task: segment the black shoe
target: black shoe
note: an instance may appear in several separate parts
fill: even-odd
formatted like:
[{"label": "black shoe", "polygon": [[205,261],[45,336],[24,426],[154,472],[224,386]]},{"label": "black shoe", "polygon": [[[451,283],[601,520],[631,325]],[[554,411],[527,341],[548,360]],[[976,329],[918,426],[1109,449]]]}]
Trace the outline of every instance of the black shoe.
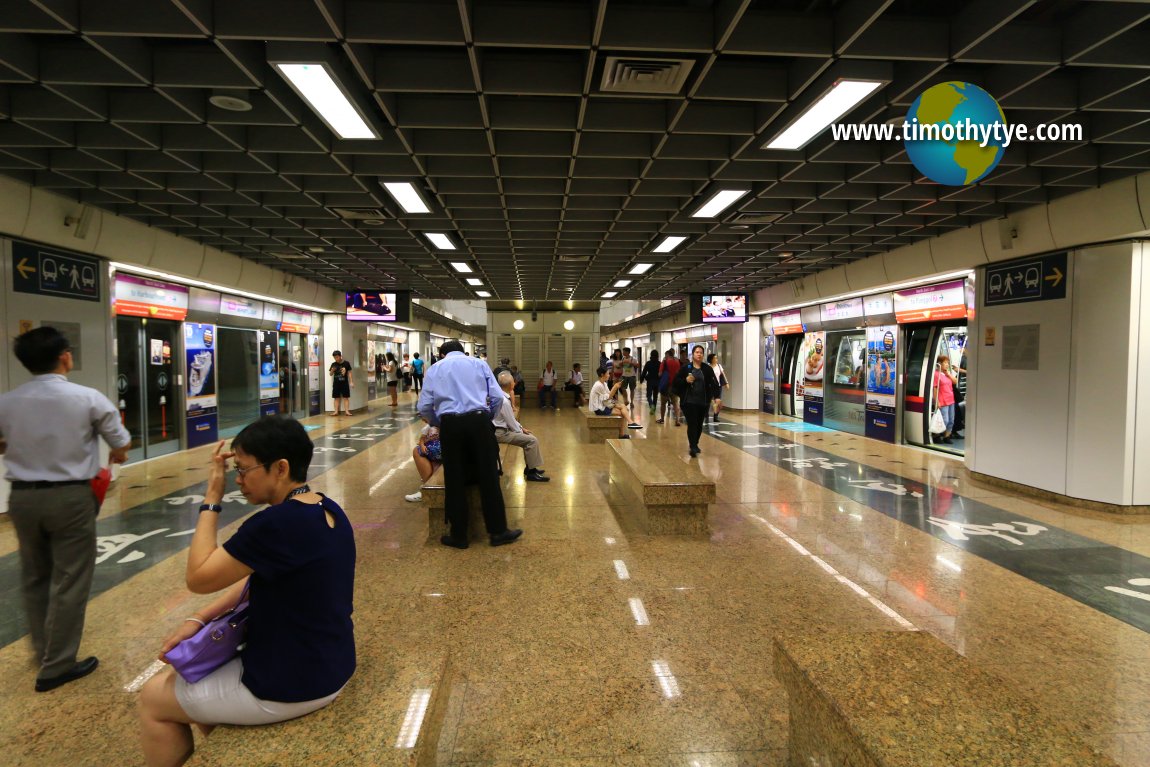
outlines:
[{"label": "black shoe", "polygon": [[441,538],[441,544],[458,549],[467,549],[469,546],[469,540],[453,537],[450,535],[443,535]]},{"label": "black shoe", "polygon": [[953,444],[953,440],[949,437],[945,437],[940,441],[944,444]]},{"label": "black shoe", "polygon": [[700,451],[696,448],[691,447],[689,451],[689,455],[693,458],[693,457],[697,456]]},{"label": "black shoe", "polygon": [[550,478],[544,475],[541,471],[534,470],[525,474],[526,481],[537,482],[549,482]]},{"label": "black shoe", "polygon": [[85,677],[94,671],[99,664],[98,657],[92,656],[76,663],[70,670],[57,676],[44,679],[37,679],[35,683],[35,691],[40,692],[46,692],[57,688],[72,681]]},{"label": "black shoe", "polygon": [[640,424],[633,422],[628,424],[627,428],[632,429],[639,429],[643,428]]},{"label": "black shoe", "polygon": [[625,434],[618,437],[618,439],[620,439],[625,440],[630,439],[629,435]]},{"label": "black shoe", "polygon": [[509,529],[501,533],[490,536],[490,545],[494,547],[509,544],[519,539],[523,532],[521,529]]}]

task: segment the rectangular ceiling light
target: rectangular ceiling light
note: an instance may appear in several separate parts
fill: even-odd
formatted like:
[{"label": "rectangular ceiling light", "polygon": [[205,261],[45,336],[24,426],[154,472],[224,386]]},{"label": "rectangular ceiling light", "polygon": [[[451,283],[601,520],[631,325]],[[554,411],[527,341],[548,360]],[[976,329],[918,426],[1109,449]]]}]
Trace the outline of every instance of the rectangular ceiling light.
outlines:
[{"label": "rectangular ceiling light", "polygon": [[653,252],[658,253],[666,253],[671,251],[687,239],[685,236],[667,236],[660,244],[653,249]]},{"label": "rectangular ceiling light", "polygon": [[371,127],[350,100],[343,89],[323,63],[282,63],[274,65],[293,88],[341,139],[378,139],[379,135]]},{"label": "rectangular ceiling light", "polygon": [[612,291],[608,292],[606,292],[602,294],[603,299],[604,298],[612,298],[616,296],[618,292]]},{"label": "rectangular ceiling light", "polygon": [[487,291],[478,291],[477,290],[476,295],[483,298],[487,298],[491,297],[491,293]]},{"label": "rectangular ceiling light", "polygon": [[467,284],[474,286],[479,286],[483,285],[483,281],[478,278],[467,278],[466,280]]},{"label": "rectangular ceiling light", "polygon": [[714,218],[744,195],[748,193],[750,189],[725,189],[717,192],[693,214],[691,218]]},{"label": "rectangular ceiling light", "polygon": [[450,262],[450,264],[457,272],[462,273],[470,273],[473,271],[467,263],[463,262]]},{"label": "rectangular ceiling light", "polygon": [[765,145],[765,149],[795,150],[800,149],[821,132],[849,111],[885,83],[878,81],[854,80],[842,79],[836,82],[831,89],[814,103],[778,136]]},{"label": "rectangular ceiling light", "polygon": [[629,270],[629,274],[636,275],[641,275],[645,273],[655,265],[651,263],[637,263]]},{"label": "rectangular ceiling light", "polygon": [[614,287],[620,288],[624,288],[630,285],[632,281],[630,280],[618,280],[614,282]]},{"label": "rectangular ceiling light", "polygon": [[407,213],[412,214],[429,213],[430,210],[422,198],[410,182],[385,182],[383,186],[402,208]]},{"label": "rectangular ceiling light", "polygon": [[446,234],[432,232],[424,233],[427,239],[434,245],[440,249],[445,250],[455,250],[456,246]]}]

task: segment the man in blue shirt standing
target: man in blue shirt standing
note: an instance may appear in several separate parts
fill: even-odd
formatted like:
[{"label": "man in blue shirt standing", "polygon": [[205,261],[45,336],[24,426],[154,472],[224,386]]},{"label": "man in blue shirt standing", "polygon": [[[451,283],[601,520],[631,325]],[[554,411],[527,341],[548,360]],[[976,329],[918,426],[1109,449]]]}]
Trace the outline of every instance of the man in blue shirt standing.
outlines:
[{"label": "man in blue shirt standing", "polygon": [[14,353],[34,379],[0,396],[0,452],[4,452],[8,478],[12,484],[8,510],[19,542],[23,598],[31,642],[39,670],[34,689],[44,693],[92,673],[99,663],[94,656],[77,661],[96,558],[96,518],[99,506],[90,483],[100,469],[99,444],[101,437],[111,448],[111,462],[126,462],[131,438],[114,405],[100,391],[69,382],[66,377],[74,366],[72,350],[64,336],[52,327],[39,327],[16,337]]},{"label": "man in blue shirt standing", "polygon": [[439,427],[442,449],[445,492],[445,512],[450,525],[450,533],[441,537],[443,545],[466,549],[469,545],[466,485],[470,482],[479,485],[485,525],[493,546],[512,543],[522,535],[522,529],[508,530],[498,471],[498,448],[491,420],[502,406],[503,394],[488,365],[480,359],[466,356],[460,342],[451,339],[440,347],[440,360],[428,369],[418,404],[419,413],[429,424]]}]

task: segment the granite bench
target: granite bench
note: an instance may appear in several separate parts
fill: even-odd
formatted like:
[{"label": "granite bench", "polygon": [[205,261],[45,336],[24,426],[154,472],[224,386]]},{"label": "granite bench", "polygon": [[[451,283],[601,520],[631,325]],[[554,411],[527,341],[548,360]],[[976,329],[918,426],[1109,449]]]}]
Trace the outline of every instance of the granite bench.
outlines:
[{"label": "granite bench", "polygon": [[[429,767],[437,763],[437,753],[454,676],[448,652],[439,648],[426,647],[397,650],[394,659],[376,658],[369,653],[360,653],[359,667],[338,698],[323,709],[303,717],[267,726],[216,726],[206,738],[197,737],[196,750],[185,767],[287,767],[291,765],[369,764],[378,767]],[[374,641],[382,648],[395,641],[382,630],[378,637],[361,636],[363,629],[357,627],[357,642]]]},{"label": "granite bench", "polygon": [[617,509],[637,509],[646,532],[650,534],[680,534],[695,535],[708,533],[709,504],[716,500],[715,483],[702,474],[696,463],[687,463],[664,442],[650,440],[607,441],[609,457],[610,502]]},{"label": "granite bench", "polygon": [[[428,532],[427,543],[439,545],[441,537],[449,532],[445,517],[445,490],[442,466],[438,466],[421,488],[422,501],[428,510]],[[487,536],[486,527],[483,519],[480,493],[477,485],[468,485],[466,489],[468,500],[469,516],[468,533],[471,541],[485,540]],[[513,450],[521,452],[521,449],[507,444],[499,444],[501,465],[505,467],[511,462],[514,456]]]},{"label": "granite bench", "polygon": [[615,439],[619,437],[619,429],[623,420],[621,416],[612,415],[608,416],[593,415],[586,407],[577,409],[580,415],[579,424],[579,436],[581,442],[592,444],[603,444],[609,439]]},{"label": "granite bench", "polygon": [[973,664],[925,631],[853,633],[835,632],[777,637],[774,646],[774,672],[789,696],[789,767],[816,765],[848,765],[860,767],[1117,767],[1116,763],[1084,742],[1080,737],[1000,679],[975,668]]}]

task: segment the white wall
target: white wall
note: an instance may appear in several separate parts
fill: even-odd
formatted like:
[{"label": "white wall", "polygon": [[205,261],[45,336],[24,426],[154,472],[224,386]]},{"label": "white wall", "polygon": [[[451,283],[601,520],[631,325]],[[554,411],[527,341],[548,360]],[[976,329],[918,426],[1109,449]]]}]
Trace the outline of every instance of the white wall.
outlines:
[{"label": "white wall", "polygon": [[328,374],[328,369],[333,360],[332,352],[337,350],[341,351],[345,360],[353,365],[352,378],[354,385],[350,392],[350,408],[354,411],[367,406],[368,400],[368,376],[373,374],[372,363],[364,358],[367,336],[366,323],[347,321],[342,314],[325,314],[323,318],[323,347],[320,367],[321,373],[321,383],[324,388],[323,401],[325,405],[325,412],[335,412],[335,402],[331,395],[331,378]]},{"label": "white wall", "polygon": [[[973,396],[968,389],[967,410],[973,440],[966,459],[969,467],[978,472],[1062,494],[1066,493],[1066,449],[1069,432],[1070,372],[1070,345],[1074,283],[1070,281],[1067,299],[1007,305],[987,308],[982,306],[982,290],[971,341],[977,344],[977,355],[971,360]],[[1038,371],[1002,370],[1003,326],[1040,324],[1040,354]],[[983,344],[987,327],[995,328],[995,345],[989,348]]]},{"label": "white wall", "polygon": [[1137,361],[1138,306],[1142,286],[1134,271],[1142,264],[1133,257],[1136,245],[1122,243],[1076,252],[1073,267],[1072,381],[1066,463],[1066,495],[1118,504],[1133,504],[1135,413],[1138,368]]},{"label": "white wall", "polygon": [[731,387],[723,391],[722,398],[724,407],[752,410],[758,410],[760,363],[761,323],[755,318],[744,324],[718,325],[718,349],[726,348],[720,359]]},{"label": "white wall", "polygon": [[[1135,267],[1132,271],[1141,287],[1139,291],[1135,326],[1138,333],[1136,344],[1138,357],[1136,394],[1134,400],[1132,419],[1135,424],[1135,436],[1132,459],[1135,468],[1131,502],[1138,505],[1150,505],[1150,243],[1138,243],[1134,254]],[[1136,316],[1132,310],[1132,319]]]}]

